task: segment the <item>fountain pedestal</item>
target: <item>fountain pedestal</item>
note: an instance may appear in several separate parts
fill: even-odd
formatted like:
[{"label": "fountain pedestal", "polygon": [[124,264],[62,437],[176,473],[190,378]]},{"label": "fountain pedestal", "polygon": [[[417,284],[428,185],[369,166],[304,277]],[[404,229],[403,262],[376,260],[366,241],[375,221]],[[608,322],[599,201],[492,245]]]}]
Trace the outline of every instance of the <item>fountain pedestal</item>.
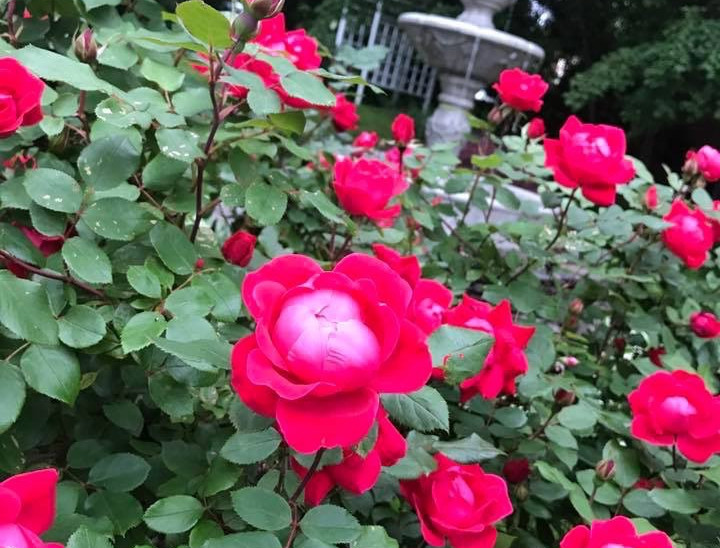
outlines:
[{"label": "fountain pedestal", "polygon": [[440,142],[461,142],[471,129],[467,115],[472,111],[477,91],[495,82],[503,69],[515,67],[532,68],[544,59],[544,51],[537,45],[515,36],[495,29],[492,22],[493,15],[500,10],[510,6],[515,0],[463,0],[465,10],[457,19],[413,12],[402,14],[399,19],[399,24],[409,36],[418,50],[428,63],[437,68],[442,91],[439,97],[439,105],[427,123],[426,138],[430,145]]}]

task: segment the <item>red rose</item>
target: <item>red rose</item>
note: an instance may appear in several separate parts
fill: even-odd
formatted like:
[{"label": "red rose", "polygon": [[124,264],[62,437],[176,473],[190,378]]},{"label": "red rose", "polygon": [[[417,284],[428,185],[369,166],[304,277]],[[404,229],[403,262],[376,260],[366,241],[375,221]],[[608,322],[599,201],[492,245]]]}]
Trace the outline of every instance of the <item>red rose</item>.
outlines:
[{"label": "red rose", "polygon": [[[339,464],[326,466],[314,474],[307,483],[304,493],[306,505],[315,506],[320,504],[332,488],[337,485],[350,492],[359,495],[364,493],[374,487],[380,475],[382,466],[392,466],[405,456],[407,448],[406,440],[388,419],[385,410],[380,406],[378,413],[378,430],[377,439],[374,446],[365,457],[349,449],[343,450],[343,460]],[[301,479],[305,477],[307,470],[293,458],[291,465]]]},{"label": "red rose", "polygon": [[39,123],[43,117],[41,99],[45,85],[42,81],[30,72],[14,58],[6,57],[0,59],[0,79],[3,83],[3,88],[0,94],[0,138],[10,137],[20,126],[29,126]]},{"label": "red rose", "polygon": [[560,548],[605,548],[609,547],[638,548],[673,548],[673,544],[665,533],[660,531],[654,531],[642,534],[638,534],[631,520],[622,516],[606,520],[594,520],[589,528],[584,525],[577,526],[571,529],[560,542]]},{"label": "red rose", "polygon": [[376,243],[371,246],[375,256],[389,266],[395,271],[409,284],[411,288],[415,287],[421,276],[421,267],[418,259],[415,255],[404,256],[395,250],[385,245]]},{"label": "red rose", "polygon": [[246,404],[257,412],[274,418],[287,443],[298,452],[311,453],[321,448],[350,447],[363,439],[375,423],[381,393],[408,393],[420,389],[428,381],[431,371],[431,360],[424,335],[406,316],[412,292],[407,283],[387,265],[368,255],[352,254],[340,261],[331,272],[326,272],[310,258],[299,255],[280,256],[245,277],[242,287],[243,300],[257,324],[255,333],[239,341],[234,348],[232,359],[232,384]]},{"label": "red rose", "polygon": [[348,131],[357,129],[359,118],[356,105],[352,102],[348,101],[344,94],[336,94],[336,105],[331,110],[334,126],[339,131]]},{"label": "red rose", "polygon": [[653,210],[658,207],[659,203],[658,199],[657,186],[653,184],[646,191],[644,198],[645,204],[648,210]]},{"label": "red rose", "polygon": [[510,459],[504,464],[502,472],[504,477],[511,483],[520,483],[528,479],[530,475],[530,465],[528,459],[524,458],[520,458],[516,459]]},{"label": "red rose", "polygon": [[[708,219],[713,229],[714,241],[716,243],[720,242],[720,220],[713,217],[708,216]],[[713,203],[713,211],[720,212],[720,201],[716,200]]]},{"label": "red rose", "polygon": [[545,139],[546,167],[553,169],[555,180],[560,184],[569,188],[580,188],[587,199],[600,206],[609,206],[615,202],[617,184],[627,184],[635,176],[635,170],[631,161],[625,158],[626,148],[625,132],[620,128],[607,125],[584,124],[576,116],[571,116],[561,129],[559,139]]},{"label": "red rose", "polygon": [[400,113],[394,120],[391,127],[393,137],[399,146],[405,148],[415,137],[415,122],[413,118],[405,114]]},{"label": "red rose", "polygon": [[528,138],[533,139],[538,139],[544,136],[546,132],[546,129],[544,121],[542,118],[536,117],[531,120],[528,125],[527,132]]},{"label": "red rose", "polygon": [[14,476],[0,483],[0,546],[16,548],[63,548],[60,544],[50,543],[46,544],[38,537],[50,528],[55,517],[56,501],[56,490],[58,478],[58,471],[51,469],[45,469]]},{"label": "red rose", "polygon": [[518,68],[504,70],[500,75],[499,82],[492,86],[498,93],[502,102],[519,111],[525,111],[530,110],[535,112],[539,112],[543,104],[542,98],[549,88],[549,84],[543,80],[541,76],[537,74],[529,74]]},{"label": "red rose", "polygon": [[714,231],[706,215],[700,210],[691,210],[683,200],[678,199],[673,202],[669,213],[662,219],[672,225],[664,230],[662,236],[663,240],[670,251],[684,261],[687,266],[692,269],[699,269],[705,262],[714,244]]},{"label": "red rose", "polygon": [[226,261],[232,264],[242,267],[246,267],[250,262],[252,258],[257,240],[255,236],[242,230],[235,233],[226,240],[223,245],[221,251]]},{"label": "red rose", "polygon": [[628,398],[632,414],[631,433],[637,438],[658,446],[668,446],[677,445],[677,449],[689,460],[696,462],[703,463],[720,450],[720,397],[715,397],[708,391],[703,380],[699,375],[680,370],[671,372],[659,371],[642,380],[638,388],[629,394]]},{"label": "red rose", "polygon": [[697,163],[697,167],[704,179],[708,182],[714,182],[720,180],[720,152],[714,148],[706,145],[701,148],[695,155],[695,160]]},{"label": "red rose", "polygon": [[662,356],[667,353],[664,347],[658,347],[654,348],[651,348],[647,350],[648,357],[651,362],[658,367],[663,367]]},{"label": "red rose", "polygon": [[466,401],[478,394],[488,399],[496,398],[500,393],[512,394],[516,393],[515,378],[527,372],[528,364],[524,351],[535,331],[534,327],[521,326],[513,324],[511,306],[506,299],[494,307],[488,303],[476,300],[464,295],[461,303],[446,313],[446,324],[482,331],[490,334],[496,339],[480,372],[475,376],[462,382],[461,387],[461,400]]},{"label": "red rose", "polygon": [[441,326],[443,323],[445,315],[451,305],[453,298],[452,292],[441,283],[430,279],[420,279],[414,288],[413,297],[411,301],[408,316],[423,332],[429,335]]},{"label": "red rose", "polygon": [[[36,248],[46,257],[54,254],[61,250],[65,240],[65,236],[46,236],[32,228],[21,226],[19,228],[32,244]],[[30,273],[23,267],[11,260],[6,261],[6,268],[12,272],[16,276],[22,278],[28,278]]]},{"label": "red rose", "polygon": [[662,479],[658,478],[640,478],[634,483],[633,487],[637,489],[643,489],[648,490],[665,488],[665,485]]},{"label": "red rose", "polygon": [[446,546],[446,541],[454,548],[490,548],[494,546],[497,534],[494,524],[513,512],[505,481],[499,476],[485,473],[479,465],[460,465],[440,453],[434,456],[438,466],[436,470],[415,480],[400,481],[400,491],[417,512],[423,538],[429,545],[437,547]]},{"label": "red rose", "polygon": [[379,142],[379,137],[377,133],[373,132],[363,131],[357,136],[353,142],[353,146],[357,148],[361,148],[370,149],[374,148]]},{"label": "red rose", "polygon": [[318,69],[323,61],[318,52],[318,42],[303,29],[286,32],[284,13],[280,13],[274,17],[260,21],[258,35],[251,42],[262,46],[272,53],[276,53],[288,58],[299,70],[306,71]]},{"label": "red rose", "polygon": [[389,226],[400,213],[402,207],[398,204],[388,207],[388,203],[392,198],[401,194],[407,189],[408,183],[393,167],[379,160],[362,158],[356,161],[347,158],[337,160],[335,165],[333,185],[339,201],[343,208],[350,214],[368,217],[383,226]]},{"label": "red rose", "polygon": [[707,312],[694,312],[690,318],[690,326],[695,335],[701,338],[711,339],[720,336],[720,321],[713,313]]}]

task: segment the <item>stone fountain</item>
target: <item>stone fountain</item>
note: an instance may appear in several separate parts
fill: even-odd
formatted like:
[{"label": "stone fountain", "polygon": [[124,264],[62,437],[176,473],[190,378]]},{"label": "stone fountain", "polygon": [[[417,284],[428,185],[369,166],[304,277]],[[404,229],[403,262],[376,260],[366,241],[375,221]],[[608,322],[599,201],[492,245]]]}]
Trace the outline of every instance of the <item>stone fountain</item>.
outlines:
[{"label": "stone fountain", "polygon": [[415,12],[405,13],[399,17],[399,24],[412,40],[416,48],[430,65],[437,68],[441,85],[440,104],[427,122],[426,137],[429,144],[441,142],[462,142],[471,129],[467,116],[473,109],[477,92],[493,84],[503,69],[517,67],[530,70],[537,66],[544,59],[544,50],[536,44],[496,29],[493,23],[493,15],[513,4],[515,0],[461,0],[466,9],[457,19]]}]

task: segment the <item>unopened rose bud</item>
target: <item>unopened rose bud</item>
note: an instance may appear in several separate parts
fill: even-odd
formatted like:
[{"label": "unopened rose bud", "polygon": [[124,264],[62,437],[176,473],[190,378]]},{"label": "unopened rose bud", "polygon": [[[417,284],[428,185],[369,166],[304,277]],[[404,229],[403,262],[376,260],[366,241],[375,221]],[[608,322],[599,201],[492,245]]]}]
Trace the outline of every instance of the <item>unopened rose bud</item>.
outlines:
[{"label": "unopened rose bud", "polygon": [[616,337],[614,340],[614,345],[616,349],[619,353],[624,353],[626,346],[626,340],[622,337]]},{"label": "unopened rose bud", "polygon": [[576,357],[572,356],[566,356],[568,357],[563,357],[561,360],[562,364],[566,367],[571,367],[569,368],[575,367],[579,364],[579,360]]},{"label": "unopened rose bud", "polygon": [[598,463],[595,468],[596,474],[599,479],[603,481],[607,481],[613,477],[615,473],[615,462],[609,459],[607,460],[603,460]]},{"label": "unopened rose bud", "polygon": [[690,150],[686,152],[685,162],[682,169],[683,174],[689,177],[692,177],[698,174],[699,170],[697,159],[697,154],[695,150]]},{"label": "unopened rose bud", "polygon": [[583,312],[584,308],[584,304],[582,300],[577,298],[570,302],[569,309],[570,313],[578,317]]},{"label": "unopened rose bud", "polygon": [[232,38],[241,44],[245,42],[254,36],[258,29],[259,20],[254,14],[248,11],[246,11],[239,14],[233,21],[231,27]]},{"label": "unopened rose bud", "polygon": [[203,258],[198,258],[195,264],[195,269],[198,270],[198,271],[203,269],[205,264],[205,262]]},{"label": "unopened rose bud", "polygon": [[259,19],[265,19],[273,17],[280,13],[284,6],[285,0],[251,0],[249,8],[252,13]]},{"label": "unopened rose bud", "polygon": [[508,109],[502,107],[504,106],[495,106],[490,111],[487,118],[490,123],[496,126],[500,125],[507,117],[511,111]]},{"label": "unopened rose bud", "polygon": [[562,407],[566,407],[574,404],[577,398],[575,393],[571,391],[560,388],[556,391],[554,395],[554,399],[557,404]]},{"label": "unopened rose bud", "polygon": [[525,502],[528,498],[530,493],[528,487],[526,483],[520,483],[515,486],[514,492],[516,499],[520,502]]},{"label": "unopened rose bud", "polygon": [[98,50],[93,31],[88,28],[77,36],[74,42],[74,51],[77,59],[85,63],[92,64],[96,59]]}]

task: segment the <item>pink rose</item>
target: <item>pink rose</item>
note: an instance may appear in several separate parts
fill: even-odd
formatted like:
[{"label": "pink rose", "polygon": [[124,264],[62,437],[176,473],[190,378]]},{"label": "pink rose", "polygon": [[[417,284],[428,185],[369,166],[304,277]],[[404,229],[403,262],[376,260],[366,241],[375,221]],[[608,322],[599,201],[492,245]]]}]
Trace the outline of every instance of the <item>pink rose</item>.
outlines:
[{"label": "pink rose", "polygon": [[58,471],[51,469],[45,469],[14,476],[0,483],[0,546],[11,548],[62,548],[60,544],[50,543],[46,544],[38,537],[50,528],[55,517],[56,489],[58,478]]},{"label": "pink rose", "polygon": [[543,80],[541,76],[537,74],[529,74],[518,68],[502,70],[499,78],[499,82],[492,86],[498,93],[502,102],[516,110],[521,111],[530,111],[539,112],[543,104],[543,97],[549,88],[549,84]]},{"label": "pink rose", "polygon": [[708,312],[694,312],[690,318],[690,328],[697,337],[709,339],[720,337],[720,321],[715,314]]},{"label": "pink rose", "polygon": [[535,331],[534,327],[521,326],[513,323],[511,305],[506,299],[494,307],[488,303],[476,300],[465,294],[461,303],[447,312],[445,321],[447,324],[486,332],[496,339],[480,372],[475,376],[462,382],[461,387],[461,400],[466,401],[478,394],[488,399],[496,398],[501,393],[512,394],[516,392],[515,379],[527,372],[528,362],[524,352]]},{"label": "pink rose", "polygon": [[379,141],[379,135],[375,132],[363,131],[357,136],[353,142],[353,146],[357,148],[372,149],[377,145]]},{"label": "pink rose", "polygon": [[35,76],[16,60],[10,57],[0,58],[0,81],[4,82],[0,95],[0,138],[8,137],[16,132],[19,127],[35,125],[43,119],[41,99],[45,86],[42,80]]},{"label": "pink rose", "polygon": [[592,522],[590,527],[583,525],[576,526],[569,531],[560,542],[560,548],[602,548],[611,547],[636,548],[673,548],[673,544],[665,533],[660,531],[654,531],[642,534],[638,534],[631,520],[621,515],[608,520],[596,520]]},{"label": "pink rose", "polygon": [[403,193],[408,187],[407,181],[391,166],[379,160],[362,158],[355,161],[347,158],[337,160],[335,166],[333,186],[342,207],[350,214],[368,217],[383,226],[389,226],[400,213],[401,208],[399,204],[388,206],[391,199]]},{"label": "pink rose", "polygon": [[538,139],[544,136],[546,132],[546,128],[543,118],[536,117],[529,122],[527,130],[527,134],[528,138],[533,139]]},{"label": "pink rose", "polygon": [[682,199],[676,199],[673,203],[670,210],[663,220],[672,225],[663,231],[662,237],[668,249],[682,260],[691,269],[699,269],[707,259],[715,241],[713,228],[707,216],[700,209],[694,210],[690,209]]},{"label": "pink rose", "polygon": [[243,300],[257,324],[255,333],[237,342],[232,355],[232,381],[234,388],[246,404],[257,412],[274,418],[287,443],[295,450],[304,453],[313,453],[321,448],[350,447],[360,442],[369,432],[376,420],[380,393],[408,393],[420,389],[431,376],[431,360],[424,335],[407,317],[407,310],[412,294],[411,288],[395,271],[377,259],[363,254],[352,254],[340,261],[331,272],[326,272],[310,258],[298,254],[278,257],[245,277],[242,287]]},{"label": "pink rose", "polygon": [[415,122],[413,118],[405,114],[400,113],[394,120],[391,127],[393,137],[399,146],[405,148],[415,137]]},{"label": "pink rose", "polygon": [[349,131],[357,129],[359,118],[356,105],[350,101],[342,94],[336,94],[336,105],[331,110],[334,126],[339,131]]},{"label": "pink rose", "polygon": [[680,370],[671,372],[659,371],[643,379],[639,385],[628,397],[632,414],[631,432],[636,438],[658,446],[675,446],[689,460],[700,463],[707,461],[712,455],[720,450],[720,397],[714,396],[709,392],[703,380],[699,375]]},{"label": "pink rose", "polygon": [[708,183],[720,180],[720,152],[714,148],[706,145],[701,148],[695,155],[695,159],[699,171],[703,177]]},{"label": "pink rose", "polygon": [[561,129],[559,139],[545,139],[546,167],[553,169],[555,180],[560,184],[569,188],[579,188],[587,199],[600,206],[609,206],[615,202],[617,185],[628,183],[636,175],[632,162],[625,157],[626,149],[626,140],[624,131],[620,128],[607,125],[584,124],[576,116],[571,116]]},{"label": "pink rose", "polygon": [[455,548],[493,548],[498,533],[493,525],[513,512],[505,481],[499,476],[485,473],[479,465],[462,465],[438,453],[435,457],[437,464],[436,470],[415,480],[400,481],[400,491],[417,513],[423,538],[430,546],[441,547],[449,545]]}]

